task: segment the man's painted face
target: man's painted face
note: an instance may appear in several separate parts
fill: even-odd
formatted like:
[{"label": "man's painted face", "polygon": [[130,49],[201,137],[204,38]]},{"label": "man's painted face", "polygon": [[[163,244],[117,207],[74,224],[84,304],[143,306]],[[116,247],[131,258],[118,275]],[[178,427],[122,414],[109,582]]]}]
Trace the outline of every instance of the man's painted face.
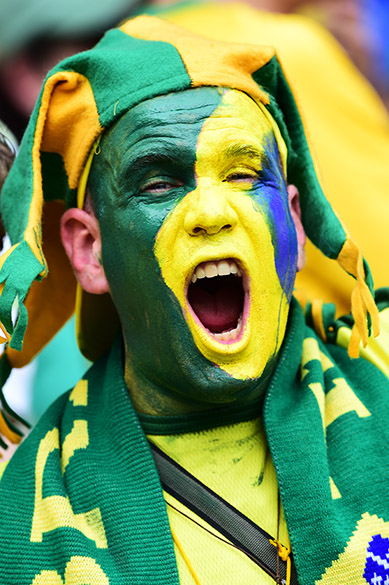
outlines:
[{"label": "man's painted face", "polygon": [[254,101],[240,91],[202,88],[156,98],[138,105],[121,118],[106,136],[102,144],[102,153],[96,158],[90,182],[102,234],[103,265],[122,324],[127,356],[132,370],[145,376],[153,383],[181,393],[191,400],[210,402],[231,402],[251,391],[271,371],[284,335],[297,263],[297,241],[278,149],[270,123]]}]

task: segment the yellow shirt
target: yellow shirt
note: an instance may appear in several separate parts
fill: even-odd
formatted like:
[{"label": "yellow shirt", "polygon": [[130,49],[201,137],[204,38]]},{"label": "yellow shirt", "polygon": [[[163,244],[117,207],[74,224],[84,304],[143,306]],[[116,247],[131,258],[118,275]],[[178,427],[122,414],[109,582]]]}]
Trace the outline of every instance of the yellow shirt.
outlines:
[{"label": "yellow shirt", "polygon": [[[240,511],[272,536],[277,537],[277,511],[278,493],[276,475],[266,438],[262,420],[258,418],[254,420],[198,432],[163,436],[148,436],[150,440],[199,480]],[[243,553],[220,541],[168,506],[167,509],[171,525],[198,578],[201,585],[224,585],[228,584],[263,585],[274,584],[273,580]],[[183,585],[193,585],[194,581],[180,552],[175,545],[180,581]],[[164,491],[165,500],[181,510],[214,533],[219,533]],[[287,533],[285,520],[281,508],[280,521],[280,542],[287,545]]]}]

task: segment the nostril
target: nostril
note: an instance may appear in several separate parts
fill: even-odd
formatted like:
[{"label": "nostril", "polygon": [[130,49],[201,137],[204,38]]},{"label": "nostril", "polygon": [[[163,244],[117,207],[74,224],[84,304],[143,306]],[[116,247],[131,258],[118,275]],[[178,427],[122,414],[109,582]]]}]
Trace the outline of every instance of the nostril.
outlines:
[{"label": "nostril", "polygon": [[220,225],[216,223],[217,224],[211,225],[203,225],[205,226],[198,225],[192,228],[191,230],[191,234],[193,235],[197,235],[203,233],[213,234],[218,233],[222,230],[231,230],[233,226],[231,225],[233,224],[225,224],[220,226]]}]

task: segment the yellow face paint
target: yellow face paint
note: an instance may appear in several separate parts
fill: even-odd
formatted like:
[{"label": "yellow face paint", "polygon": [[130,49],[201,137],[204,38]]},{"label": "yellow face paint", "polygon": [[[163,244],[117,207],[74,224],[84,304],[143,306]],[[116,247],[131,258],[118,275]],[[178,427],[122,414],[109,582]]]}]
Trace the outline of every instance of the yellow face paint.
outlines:
[{"label": "yellow face paint", "polygon": [[[277,353],[283,340],[288,313],[289,303],[277,272],[276,257],[287,254],[283,239],[289,241],[295,237],[293,233],[277,234],[280,213],[289,218],[289,212],[281,159],[271,155],[271,147],[275,142],[271,124],[256,103],[246,95],[236,90],[229,90],[224,93],[220,105],[204,123],[198,139],[195,168],[197,186],[183,198],[165,220],[157,236],[154,252],[159,263],[164,280],[179,302],[197,347],[204,356],[236,379],[258,378]],[[229,270],[241,272],[243,285],[242,322],[228,331],[216,334],[205,327],[188,300],[189,288],[193,280],[202,275],[202,269],[209,274]],[[265,165],[267,169],[268,184],[261,178]],[[287,275],[297,269],[294,257]],[[295,246],[292,241],[292,251],[295,256]]]}]

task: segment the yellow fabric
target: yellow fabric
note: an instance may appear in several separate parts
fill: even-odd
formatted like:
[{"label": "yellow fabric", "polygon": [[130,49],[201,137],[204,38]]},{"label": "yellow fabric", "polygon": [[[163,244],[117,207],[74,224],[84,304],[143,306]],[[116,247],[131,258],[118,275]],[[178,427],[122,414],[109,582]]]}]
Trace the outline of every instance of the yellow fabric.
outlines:
[{"label": "yellow fabric", "polygon": [[[258,49],[257,53],[243,44],[239,52],[236,47],[231,55],[231,46],[226,43],[224,52],[220,46],[215,47],[212,42],[199,44],[198,39],[181,30],[177,30],[174,26],[161,31],[159,18],[143,17],[144,26],[142,28],[142,17],[137,18],[135,25],[133,20],[128,21],[121,27],[122,31],[136,38],[148,40],[169,42],[178,49],[192,82],[193,87],[206,85],[215,86],[231,86],[246,92],[263,103],[268,104],[269,98],[247,74],[251,74],[268,62],[274,54],[273,49],[265,48]],[[204,64],[207,64],[207,70],[204,69]],[[153,29],[153,19],[156,23]]]},{"label": "yellow fabric", "polygon": [[0,461],[0,480],[5,470],[8,463],[8,461]]},{"label": "yellow fabric", "polygon": [[11,443],[16,444],[20,443],[22,438],[22,436],[16,433],[10,429],[4,417],[2,412],[0,410],[0,434],[6,437]]},{"label": "yellow fabric", "polygon": [[[275,471],[267,443],[261,418],[256,420],[194,433],[163,436],[149,436],[149,439],[192,474],[260,526],[275,538],[277,534],[277,505],[278,493]],[[172,527],[199,580],[202,585],[224,585],[228,583],[245,583],[245,585],[269,585],[275,582],[269,577],[245,555],[210,535],[190,521],[168,506],[167,510]],[[176,549],[180,581],[184,585],[193,585],[194,581],[180,552]],[[166,500],[206,527],[214,533],[219,534],[197,516],[169,495],[164,493]],[[280,534],[279,540],[284,546],[288,545],[286,524],[281,509]]]},{"label": "yellow fabric", "polygon": [[[29,317],[22,350],[18,351],[7,347],[7,356],[12,367],[21,367],[29,363],[34,356],[44,347],[70,317],[74,311],[76,284],[73,272],[58,235],[60,228],[60,219],[64,210],[64,202],[54,201],[45,203],[45,208],[42,227],[43,237],[43,252],[45,256],[50,270],[48,276],[40,282],[34,281],[28,293],[25,303]],[[46,300],[50,298],[50,304]]]},{"label": "yellow fabric", "polygon": [[352,313],[355,322],[350,339],[348,350],[350,357],[358,357],[359,353],[359,344],[361,340],[364,347],[367,344],[369,335],[367,324],[367,315],[369,314],[371,318],[373,336],[379,335],[379,314],[370,290],[366,284],[363,263],[363,258],[359,249],[353,241],[347,238],[337,259],[339,264],[350,274],[354,275],[357,281],[351,296]]},{"label": "yellow fabric", "polygon": [[[170,21],[214,39],[274,45],[291,85],[304,120],[307,136],[319,167],[320,180],[327,198],[346,222],[349,231],[358,243],[370,266],[377,287],[388,285],[387,259],[389,255],[389,239],[387,235],[389,227],[389,122],[386,110],[374,90],[352,64],[334,39],[319,25],[301,16],[265,13],[243,4],[209,4],[180,9],[165,15]],[[308,289],[309,297],[336,303],[339,315],[349,311],[353,282],[336,263],[328,259],[308,241],[307,248],[307,265],[297,278],[297,287]]]},{"label": "yellow fabric", "polygon": [[[369,338],[367,345],[360,348],[360,356],[374,364],[389,378],[389,355],[388,351],[389,345],[389,307],[379,313],[380,323],[380,333],[378,337],[374,338]],[[336,343],[341,346],[347,348],[350,342],[351,332],[349,328],[345,327],[341,327],[337,333]]]},{"label": "yellow fabric", "polygon": [[6,330],[1,322],[0,323],[0,328],[2,335],[4,335],[4,337],[2,336],[0,336],[0,343],[4,343],[10,340],[10,336]]},{"label": "yellow fabric", "polygon": [[[68,176],[69,188],[75,189],[93,143],[102,131],[93,92],[88,79],[79,73],[71,72],[61,72],[53,75],[46,83],[41,108],[45,116],[41,150],[45,152],[53,152],[61,154],[64,161],[65,168]],[[62,130],[73,123],[71,134]],[[74,126],[74,118],[77,118],[77,124]],[[86,105],[89,110],[86,116]],[[38,123],[36,134],[38,136]],[[47,112],[45,110],[47,101]]]},{"label": "yellow fabric", "polygon": [[[11,254],[19,244],[16,244],[12,246],[7,250],[1,254],[0,259],[0,268],[2,267],[5,262],[5,261]],[[2,291],[4,287],[4,283],[2,283],[0,287],[0,291]]]},{"label": "yellow fabric", "polygon": [[[60,153],[63,157],[65,166],[67,171],[70,189],[76,187],[78,176],[82,169],[92,141],[88,144],[88,137],[96,131],[95,118],[97,111],[89,81],[82,75],[72,72],[58,72],[51,76],[45,84],[41,100],[40,108],[37,120],[32,151],[33,183],[33,194],[30,206],[28,222],[24,237],[30,246],[36,257],[46,266],[41,246],[42,240],[39,225],[42,216],[43,198],[40,151]],[[94,105],[94,112],[81,124],[75,128],[82,130],[79,134],[79,140],[73,140],[74,134],[69,139],[63,131],[73,118],[75,110],[75,103],[79,103],[82,111],[85,102]],[[43,277],[47,272],[47,267],[41,272]],[[101,133],[101,128],[97,118],[97,123]],[[81,156],[85,149],[85,157]]]},{"label": "yellow fabric", "polygon": [[[62,155],[68,178],[69,188],[75,189],[93,143],[102,130],[92,89],[87,78],[75,72],[60,72],[53,75],[45,84],[36,127],[33,149],[33,174],[34,188],[25,237],[37,258],[48,266],[50,275],[41,282],[33,282],[26,299],[26,303],[29,319],[22,350],[20,352],[7,347],[7,356],[12,367],[23,367],[42,349],[73,314],[75,306],[76,280],[59,238],[60,220],[64,207],[63,203],[59,201],[43,203],[40,151],[58,153]],[[63,129],[70,125],[78,110],[80,113],[77,125],[72,127],[72,133],[64,132]],[[1,258],[3,263],[13,248]],[[85,117],[85,103],[90,112]],[[42,229],[38,226],[42,218]],[[43,276],[48,272],[42,271]]]}]

